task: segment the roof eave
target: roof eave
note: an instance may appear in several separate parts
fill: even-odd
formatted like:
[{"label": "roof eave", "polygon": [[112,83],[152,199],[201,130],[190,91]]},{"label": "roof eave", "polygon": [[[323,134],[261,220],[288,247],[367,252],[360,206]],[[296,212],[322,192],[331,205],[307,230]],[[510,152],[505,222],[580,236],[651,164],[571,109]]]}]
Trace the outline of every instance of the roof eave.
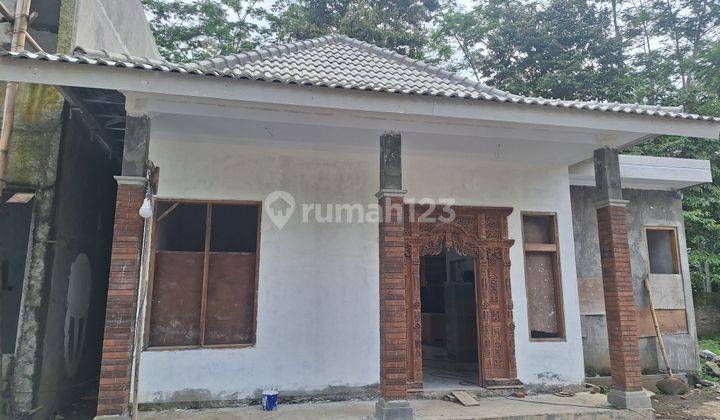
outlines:
[{"label": "roof eave", "polygon": [[[716,139],[720,134],[720,121],[695,120],[627,113],[511,103],[499,103],[495,101],[398,94],[272,83],[217,77],[205,77],[193,74],[133,69],[119,67],[73,64],[63,62],[0,57],[0,80],[67,86],[108,89],[144,94],[181,96],[196,98],[250,102],[275,106],[327,108],[356,112],[414,115],[437,118],[502,121],[533,124],[547,124],[565,127],[576,127],[600,130],[633,132],[642,135],[678,135]],[[614,144],[610,137],[607,144],[620,148],[624,144]]]}]

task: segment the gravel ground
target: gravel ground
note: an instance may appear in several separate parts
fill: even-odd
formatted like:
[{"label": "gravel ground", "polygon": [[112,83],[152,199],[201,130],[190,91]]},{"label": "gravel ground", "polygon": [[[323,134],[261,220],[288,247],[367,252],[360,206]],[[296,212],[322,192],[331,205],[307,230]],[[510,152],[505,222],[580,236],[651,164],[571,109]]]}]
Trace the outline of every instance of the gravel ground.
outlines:
[{"label": "gravel ground", "polygon": [[658,419],[720,419],[720,386],[713,386],[715,387],[696,389],[692,390],[687,395],[681,396],[658,395],[652,396],[652,402]]}]

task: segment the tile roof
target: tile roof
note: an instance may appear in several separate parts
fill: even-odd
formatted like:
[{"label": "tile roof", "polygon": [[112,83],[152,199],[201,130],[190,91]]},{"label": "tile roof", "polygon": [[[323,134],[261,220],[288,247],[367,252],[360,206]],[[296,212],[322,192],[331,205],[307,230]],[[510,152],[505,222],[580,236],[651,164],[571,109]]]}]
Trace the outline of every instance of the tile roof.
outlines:
[{"label": "tile roof", "polygon": [[341,35],[330,35],[319,38],[186,63],[177,63],[102,51],[94,51],[77,48],[72,56],[22,51],[18,53],[2,51],[0,55],[28,59],[99,65],[242,79],[290,84],[454,98],[472,99],[542,106],[647,115],[674,118],[720,122],[720,118],[684,113],[681,107],[670,107],[600,102],[573,101],[530,97],[512,94],[489,86],[474,80],[373,45]]}]

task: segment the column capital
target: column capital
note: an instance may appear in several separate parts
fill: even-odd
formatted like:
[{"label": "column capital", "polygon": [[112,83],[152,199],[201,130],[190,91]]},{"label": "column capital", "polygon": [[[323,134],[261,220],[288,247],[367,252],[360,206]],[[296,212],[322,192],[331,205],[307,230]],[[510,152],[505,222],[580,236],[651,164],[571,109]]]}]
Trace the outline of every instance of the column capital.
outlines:
[{"label": "column capital", "polygon": [[407,190],[393,189],[382,189],[376,193],[375,196],[378,199],[380,199],[388,197],[403,197],[407,194]]},{"label": "column capital", "polygon": [[145,187],[147,183],[147,178],[140,176],[124,176],[114,176],[115,179],[118,185],[123,185],[134,186]]},{"label": "column capital", "polygon": [[595,202],[595,207],[598,208],[602,208],[612,206],[617,207],[621,207],[625,208],[629,202],[629,200],[622,199],[618,199],[606,198],[608,199],[603,199]]}]

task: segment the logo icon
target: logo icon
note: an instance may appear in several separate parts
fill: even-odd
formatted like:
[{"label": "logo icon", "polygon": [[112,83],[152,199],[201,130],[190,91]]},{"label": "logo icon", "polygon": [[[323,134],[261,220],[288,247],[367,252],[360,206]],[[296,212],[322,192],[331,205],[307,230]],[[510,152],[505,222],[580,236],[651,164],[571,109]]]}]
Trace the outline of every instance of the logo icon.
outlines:
[{"label": "logo icon", "polygon": [[290,193],[283,191],[274,191],[268,195],[264,201],[264,207],[272,222],[280,229],[284,227],[290,219],[295,209],[296,205],[294,197]]}]

